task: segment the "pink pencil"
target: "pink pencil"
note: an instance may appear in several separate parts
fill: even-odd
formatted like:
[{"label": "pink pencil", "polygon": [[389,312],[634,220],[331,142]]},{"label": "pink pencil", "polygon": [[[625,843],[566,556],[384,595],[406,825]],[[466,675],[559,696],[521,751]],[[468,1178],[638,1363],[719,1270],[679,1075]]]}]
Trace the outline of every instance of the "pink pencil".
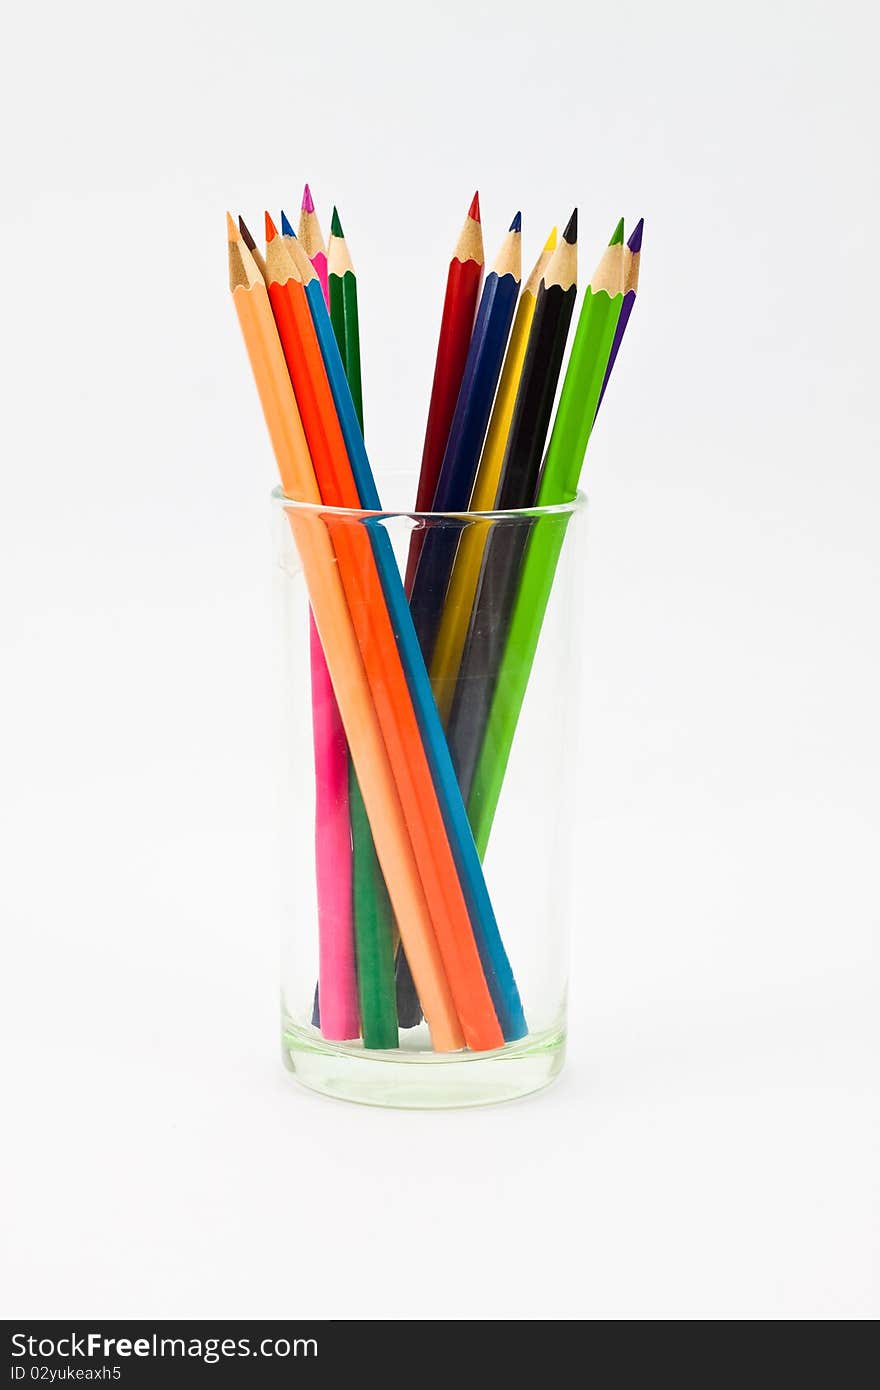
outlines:
[{"label": "pink pencil", "polygon": [[[359,1027],[352,894],[352,849],[349,808],[347,743],[316,625],[310,613],[310,649],[316,791],[315,845],[319,926],[319,976],[318,1011],[322,1035],[334,1041],[359,1037]],[[298,236],[316,271],[329,309],[329,289],[326,250],[309,186],[305,186]]]},{"label": "pink pencil", "polygon": [[345,736],[316,625],[310,613],[310,642],[313,736],[316,785],[315,842],[319,931],[319,1014],[322,1036],[335,1040],[358,1038],[359,1032],[352,898],[352,853],[349,814],[348,757]]},{"label": "pink pencil", "polygon": [[328,262],[326,247],[308,183],[306,183],[303,194],[298,232],[298,239],[309,258],[318,276],[325,300],[329,304]]}]

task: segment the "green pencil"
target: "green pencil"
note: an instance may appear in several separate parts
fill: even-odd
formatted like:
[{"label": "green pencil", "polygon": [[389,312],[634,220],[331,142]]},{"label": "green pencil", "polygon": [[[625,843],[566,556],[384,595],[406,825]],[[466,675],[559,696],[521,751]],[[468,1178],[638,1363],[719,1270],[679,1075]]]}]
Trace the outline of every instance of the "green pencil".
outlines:
[{"label": "green pencil", "polygon": [[[543,517],[533,530],[527,550],[504,651],[495,681],[495,690],[468,798],[468,813],[479,855],[484,856],[487,845],[570,514]],[[557,505],[574,500],[622,305],[623,227],[622,218],[586,291],[536,501],[538,506]]]},{"label": "green pencil", "polygon": [[[353,766],[349,761],[349,805],[353,852],[353,906],[359,1003],[364,1047],[375,1049],[397,1048],[398,1040],[394,952],[395,931],[391,905],[374,846],[371,830]],[[331,320],[362,431],[363,411],[356,278],[337,211],[334,207],[328,251],[328,277]]]}]

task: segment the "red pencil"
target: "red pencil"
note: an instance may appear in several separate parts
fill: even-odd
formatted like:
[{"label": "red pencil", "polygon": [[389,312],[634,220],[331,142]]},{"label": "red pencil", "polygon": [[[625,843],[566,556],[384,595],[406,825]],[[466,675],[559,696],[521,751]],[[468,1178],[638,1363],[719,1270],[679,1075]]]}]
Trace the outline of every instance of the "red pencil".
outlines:
[{"label": "red pencil", "polygon": [[[475,194],[450,263],[415,507],[419,511],[430,511],[457,400],[472,333],[484,261],[478,192]],[[412,535],[405,579],[406,591],[410,592],[424,532],[415,531]]]}]

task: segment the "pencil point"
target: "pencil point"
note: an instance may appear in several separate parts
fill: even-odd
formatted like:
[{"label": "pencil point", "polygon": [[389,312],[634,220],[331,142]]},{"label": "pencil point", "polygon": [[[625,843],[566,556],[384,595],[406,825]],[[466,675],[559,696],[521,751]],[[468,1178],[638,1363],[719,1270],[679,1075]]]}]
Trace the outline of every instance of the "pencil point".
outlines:
[{"label": "pencil point", "polygon": [[618,223],[612,236],[609,242],[609,246],[613,246],[622,243],[624,238],[624,220],[622,217]]},{"label": "pencil point", "polygon": [[255,240],[249,230],[242,216],[239,215],[238,223],[241,236],[250,251],[254,251],[256,248]]},{"label": "pencil point", "polygon": [[294,229],[283,210],[281,211],[281,224],[282,234],[285,236],[295,237],[296,234]]},{"label": "pencil point", "polygon": [[481,218],[479,200],[479,192],[475,191],[468,213],[469,218],[479,223],[481,222]]},{"label": "pencil point", "polygon": [[228,235],[231,242],[236,242],[240,240],[239,230],[231,214],[227,211],[226,215]]},{"label": "pencil point", "polygon": [[551,252],[555,250],[557,246],[558,229],[554,225],[544,245],[543,250],[545,252]]},{"label": "pencil point", "polygon": [[509,227],[509,231],[519,233],[521,232],[521,212],[518,211],[515,215]]},{"label": "pencil point", "polygon": [[641,247],[644,218],[641,218],[638,222],[627,243],[629,250],[634,254],[639,254]]},{"label": "pencil point", "polygon": [[267,210],[265,213],[265,235],[267,243],[272,241],[278,235],[276,226]]},{"label": "pencil point", "polygon": [[572,244],[576,243],[577,239],[578,215],[577,208],[575,208],[563,233],[563,238],[567,243]]},{"label": "pencil point", "polygon": [[305,183],[301,207],[304,212],[309,213],[313,213],[315,207],[309,184]]},{"label": "pencil point", "polygon": [[340,238],[344,238],[344,234],[336,206],[334,204],[331,220],[331,235]]}]

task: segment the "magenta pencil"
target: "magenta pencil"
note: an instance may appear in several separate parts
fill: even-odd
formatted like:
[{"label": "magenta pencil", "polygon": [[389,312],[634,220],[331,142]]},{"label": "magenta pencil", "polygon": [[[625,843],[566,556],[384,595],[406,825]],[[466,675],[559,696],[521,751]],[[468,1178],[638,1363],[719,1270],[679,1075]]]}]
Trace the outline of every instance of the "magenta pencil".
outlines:
[{"label": "magenta pencil", "polygon": [[354,927],[352,915],[352,859],[349,812],[347,743],[314,618],[310,614],[311,690],[316,786],[315,841],[319,927],[319,1017],[322,1036],[332,1040],[357,1039],[359,1032]]},{"label": "magenta pencil", "polygon": [[[310,615],[310,648],[316,790],[316,865],[319,924],[319,983],[314,1020],[328,1040],[354,1039],[359,1035],[352,880],[353,869],[348,780],[348,754],[345,736],[314,618]],[[315,269],[329,308],[329,290],[326,249],[308,183],[305,185],[298,236]]]},{"label": "magenta pencil", "polygon": [[309,258],[317,274],[325,300],[329,304],[328,261],[326,247],[309,186],[306,182],[303,194],[298,232],[298,239]]}]

